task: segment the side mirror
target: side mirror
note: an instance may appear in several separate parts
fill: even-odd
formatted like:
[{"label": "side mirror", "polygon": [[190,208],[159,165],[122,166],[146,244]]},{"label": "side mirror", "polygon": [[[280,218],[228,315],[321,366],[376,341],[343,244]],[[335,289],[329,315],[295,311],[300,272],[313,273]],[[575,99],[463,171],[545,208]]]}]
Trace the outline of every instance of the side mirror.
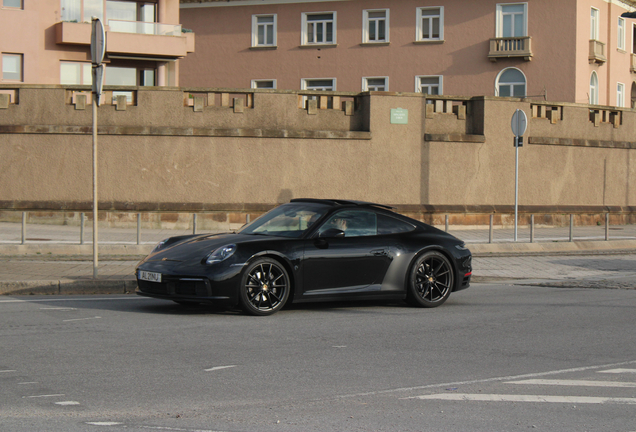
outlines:
[{"label": "side mirror", "polygon": [[345,237],[345,232],[341,230],[334,228],[330,228],[325,231],[321,233],[320,232],[319,238],[340,238]]}]

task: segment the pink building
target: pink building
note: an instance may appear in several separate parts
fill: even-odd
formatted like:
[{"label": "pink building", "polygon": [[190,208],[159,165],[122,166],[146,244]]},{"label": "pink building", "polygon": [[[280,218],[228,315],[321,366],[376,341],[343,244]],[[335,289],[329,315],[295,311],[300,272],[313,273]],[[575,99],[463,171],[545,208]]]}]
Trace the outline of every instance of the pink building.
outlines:
[{"label": "pink building", "polygon": [[103,21],[107,34],[107,46],[105,84],[110,85],[154,86],[179,85],[178,61],[194,50],[194,33],[184,32],[179,22],[179,0],[0,0],[2,4],[0,11],[0,62],[2,73],[0,83],[91,85],[90,45],[91,33],[91,16],[97,16]]},{"label": "pink building", "polygon": [[635,20],[619,16],[634,9],[636,2],[629,0],[530,0],[523,2],[504,2],[497,0],[181,0],[181,23],[197,34],[197,50],[181,62],[181,85],[203,87],[302,89],[352,91],[425,92],[429,94],[519,96],[536,97],[556,101],[597,104],[627,107],[636,99]]}]

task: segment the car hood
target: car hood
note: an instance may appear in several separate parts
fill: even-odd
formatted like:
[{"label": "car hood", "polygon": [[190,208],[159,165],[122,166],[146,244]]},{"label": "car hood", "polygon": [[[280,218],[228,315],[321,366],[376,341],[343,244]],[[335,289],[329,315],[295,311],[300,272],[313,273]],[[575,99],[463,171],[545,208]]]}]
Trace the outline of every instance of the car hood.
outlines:
[{"label": "car hood", "polygon": [[270,240],[276,237],[228,233],[223,234],[201,235],[191,237],[177,242],[147,256],[142,262],[168,261],[179,262],[185,262],[194,260],[199,261],[206,257],[210,253],[220,247],[231,244],[235,244],[239,245],[248,242],[256,242]]}]

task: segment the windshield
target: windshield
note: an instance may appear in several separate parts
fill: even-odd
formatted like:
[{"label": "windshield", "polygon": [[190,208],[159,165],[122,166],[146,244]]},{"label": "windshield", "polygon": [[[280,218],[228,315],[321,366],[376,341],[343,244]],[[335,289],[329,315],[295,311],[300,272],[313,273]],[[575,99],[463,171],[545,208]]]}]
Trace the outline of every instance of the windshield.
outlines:
[{"label": "windshield", "polygon": [[299,238],[321,217],[325,214],[329,207],[323,205],[312,203],[290,203],[278,207],[265,214],[242,228],[239,232],[243,234],[255,234]]}]

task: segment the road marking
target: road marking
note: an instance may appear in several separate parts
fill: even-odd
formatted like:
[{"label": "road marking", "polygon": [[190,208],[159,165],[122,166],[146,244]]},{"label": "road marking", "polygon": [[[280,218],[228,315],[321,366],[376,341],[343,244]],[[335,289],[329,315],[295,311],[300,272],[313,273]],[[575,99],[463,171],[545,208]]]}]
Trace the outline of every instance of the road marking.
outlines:
[{"label": "road marking", "polygon": [[121,425],[124,423],[116,422],[87,422],[85,423],[89,425],[102,426],[112,426]]},{"label": "road marking", "polygon": [[27,396],[23,396],[23,398],[38,398],[53,397],[66,396],[63,394],[51,394],[49,395],[39,395]]},{"label": "road marking", "polygon": [[554,380],[532,379],[527,380],[515,381],[507,381],[506,384],[522,384],[543,385],[566,386],[578,386],[601,387],[629,387],[631,388],[636,387],[636,382],[623,382],[605,381],[583,380]]},{"label": "road marking", "polygon": [[75,401],[64,401],[60,402],[55,402],[55,404],[65,406],[76,405],[80,405],[80,403]]},{"label": "road marking", "polygon": [[20,382],[22,383],[18,383],[18,385],[23,385],[38,384],[38,382]]},{"label": "road marking", "polygon": [[332,348],[345,348],[348,346],[332,346]]},{"label": "road marking", "polygon": [[63,320],[63,322],[67,322],[78,321],[86,320],[101,319],[101,317],[97,316],[93,317],[85,318],[71,319]]},{"label": "road marking", "polygon": [[618,368],[620,369],[613,369],[602,371],[598,371],[598,373],[610,373],[614,374],[627,373],[636,373],[636,369],[622,369]]},{"label": "road marking", "polygon": [[561,374],[565,373],[587,371],[589,370],[611,368],[620,366],[636,364],[636,360],[617,363],[566,369],[512,376],[499,377],[453,382],[426,385],[375,391],[342,395],[337,395],[331,398],[326,399],[337,399],[386,394],[399,392],[403,392],[444,387],[458,387],[464,385],[478,384],[490,382],[507,381]]},{"label": "road marking", "polygon": [[236,367],[236,365],[228,365],[226,366],[220,366],[214,367],[207,369],[203,370],[207,372],[209,371],[213,371]]},{"label": "road marking", "polygon": [[70,310],[77,310],[76,308],[68,307],[50,307],[48,308],[40,308],[40,310],[61,310],[65,311]]},{"label": "road marking", "polygon": [[7,373],[16,372],[16,370],[0,370],[0,373]]},{"label": "road marking", "polygon": [[518,395],[496,394],[469,394],[445,393],[443,394],[436,394],[411,397],[402,399],[442,400],[465,401],[507,402],[524,402],[557,403],[590,404],[636,404],[636,398],[620,398],[598,397],[559,396],[535,395]]},{"label": "road marking", "polygon": [[0,300],[0,303],[33,303],[51,302],[68,301],[66,302],[74,301],[72,302],[81,301],[88,301],[119,300],[153,300],[152,298],[139,296],[131,296],[127,297],[100,298],[72,298],[48,299],[34,299],[26,300],[16,299],[4,300]]}]

